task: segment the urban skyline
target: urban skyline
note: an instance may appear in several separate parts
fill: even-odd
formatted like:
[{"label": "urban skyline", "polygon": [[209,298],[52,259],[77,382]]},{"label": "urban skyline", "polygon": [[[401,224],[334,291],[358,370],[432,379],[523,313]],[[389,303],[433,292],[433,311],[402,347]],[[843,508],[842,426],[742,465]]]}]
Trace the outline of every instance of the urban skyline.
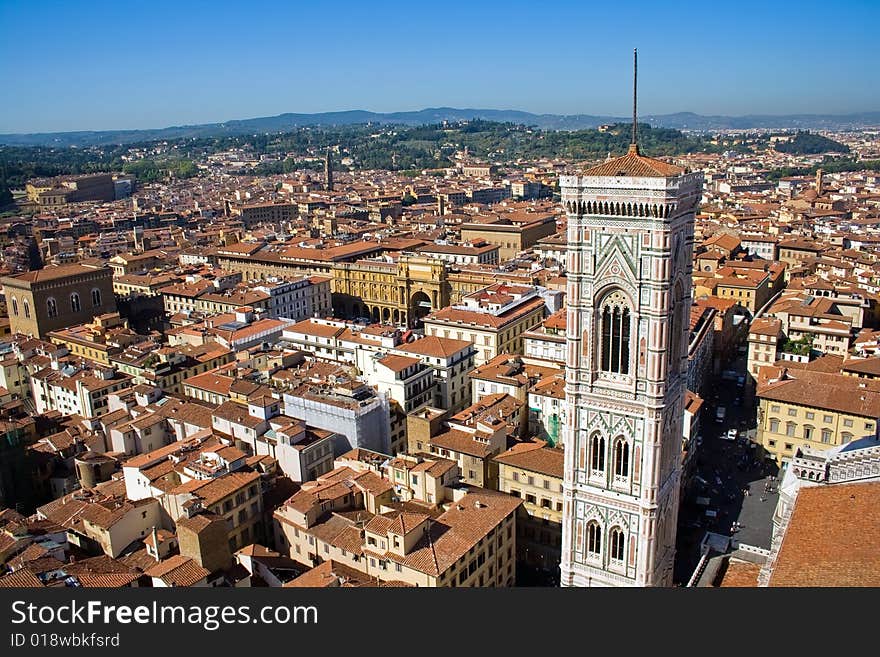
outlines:
[{"label": "urban skyline", "polygon": [[[120,115],[158,122],[174,113],[235,112],[294,91],[314,107],[366,97],[391,105],[436,95],[562,103],[607,97],[608,114],[535,125],[486,111],[483,116],[423,112],[383,122],[359,114],[335,125],[298,125],[292,116],[156,130],[0,136],[0,588],[217,588],[254,600],[251,588],[765,587],[880,586],[880,170],[880,111],[836,122],[818,109],[875,95],[873,67],[853,65],[866,21],[841,38],[839,13],[818,21],[810,2],[792,12],[741,5],[736,14],[683,3],[594,8],[559,2],[536,20],[527,5],[412,7],[405,3],[284,9],[254,2],[246,10],[223,2],[217,11],[160,6],[125,23],[124,7],[47,5],[28,17],[33,43],[18,35],[2,46],[28,61],[34,76],[20,77],[7,119],[110,122]],[[760,130],[745,123],[660,126],[653,108],[675,103],[733,104],[796,102],[818,114]],[[808,59],[789,37],[806,25],[823,26],[822,49],[811,39]],[[522,37],[550,43],[550,56],[523,57]],[[398,35],[413,32],[425,58],[406,57]],[[349,56],[365,43],[385,45],[354,62]],[[505,42],[517,56],[491,60]],[[764,33],[779,23],[788,31],[774,40]],[[458,71],[461,89],[439,72]],[[136,42],[163,46],[132,54]],[[104,49],[127,43],[116,60]],[[314,57],[288,70],[301,52]]]}]

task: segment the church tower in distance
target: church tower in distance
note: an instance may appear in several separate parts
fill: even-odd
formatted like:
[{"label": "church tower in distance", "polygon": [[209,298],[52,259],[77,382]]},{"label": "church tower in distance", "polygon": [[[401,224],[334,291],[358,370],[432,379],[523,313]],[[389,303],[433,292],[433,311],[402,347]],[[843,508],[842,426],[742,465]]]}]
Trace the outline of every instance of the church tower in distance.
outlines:
[{"label": "church tower in distance", "polygon": [[568,218],[568,250],[566,398],[569,410],[565,432],[564,499],[561,586],[668,586],[672,584],[679,491],[691,289],[694,219],[702,192],[703,175],[639,153],[636,114],[636,56],[634,52],[633,135],[628,153],[583,171],[581,175],[562,175],[560,181],[562,202]]},{"label": "church tower in distance", "polygon": [[325,171],[325,183],[326,191],[333,192],[333,173],[331,155],[331,151],[328,146],[325,153],[325,161],[324,165]]}]

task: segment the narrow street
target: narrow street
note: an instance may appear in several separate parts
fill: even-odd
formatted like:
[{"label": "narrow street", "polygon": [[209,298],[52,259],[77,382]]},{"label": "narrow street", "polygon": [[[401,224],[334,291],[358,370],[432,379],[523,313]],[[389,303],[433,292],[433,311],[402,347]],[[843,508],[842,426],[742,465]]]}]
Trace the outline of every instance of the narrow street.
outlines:
[{"label": "narrow street", "polygon": [[[756,434],[756,417],[754,399],[745,386],[740,386],[735,378],[723,378],[718,375],[703,408],[695,474],[688,489],[683,492],[680,506],[676,561],[674,578],[677,584],[685,585],[697,565],[700,557],[700,544],[707,532],[729,536],[743,544],[769,549],[772,532],[772,518],[778,499],[774,477],[778,474],[775,464],[759,461],[756,457],[758,450],[750,439]],[[741,355],[728,367],[742,377],[746,370],[746,356]],[[716,422],[716,409],[724,406],[725,416],[722,422]],[[737,437],[731,440],[726,437],[731,429],[736,429]]]}]

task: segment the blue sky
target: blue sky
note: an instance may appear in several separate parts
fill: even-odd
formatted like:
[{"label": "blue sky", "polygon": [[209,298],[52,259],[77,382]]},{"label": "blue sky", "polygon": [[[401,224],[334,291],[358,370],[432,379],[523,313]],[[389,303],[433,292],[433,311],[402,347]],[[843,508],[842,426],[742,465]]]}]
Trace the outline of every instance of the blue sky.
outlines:
[{"label": "blue sky", "polygon": [[629,115],[632,47],[639,48],[640,113],[696,112],[705,114],[828,113],[880,110],[880,41],[873,32],[880,23],[880,0],[718,3],[633,0],[629,2],[550,1],[337,1],[239,2],[93,1],[73,2],[0,0],[0,79],[5,101],[0,107],[0,133],[145,128],[301,112],[365,109],[376,111],[414,110],[433,106],[514,109],[536,112]]}]

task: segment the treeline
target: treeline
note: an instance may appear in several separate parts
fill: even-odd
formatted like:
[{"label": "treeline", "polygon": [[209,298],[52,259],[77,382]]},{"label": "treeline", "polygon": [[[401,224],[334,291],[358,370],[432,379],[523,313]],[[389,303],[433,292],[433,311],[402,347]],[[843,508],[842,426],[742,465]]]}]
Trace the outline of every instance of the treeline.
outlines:
[{"label": "treeline", "polygon": [[[416,126],[357,125],[301,128],[284,133],[208,138],[191,138],[88,148],[0,147],[0,164],[5,164],[9,189],[21,188],[32,178],[106,171],[122,171],[136,175],[140,182],[155,182],[169,177],[186,178],[198,175],[196,164],[211,154],[232,149],[246,149],[255,154],[277,154],[282,158],[241,172],[262,175],[282,174],[304,169],[321,169],[321,163],[299,163],[300,157],[322,157],[326,148],[333,148],[336,170],[345,170],[338,160],[348,155],[354,163],[351,168],[419,171],[449,167],[455,163],[454,154],[466,148],[470,155],[496,163],[509,163],[517,160],[561,157],[572,161],[624,154],[630,141],[630,124],[616,124],[607,130],[547,131],[523,125],[478,120],[457,123]],[[709,138],[689,136],[679,131],[639,124],[639,139],[643,152],[654,156],[671,155],[695,152],[719,152],[724,147],[711,144]],[[133,151],[156,151],[158,145],[161,152],[139,160],[127,161],[122,157]]]},{"label": "treeline", "polygon": [[168,177],[187,178],[197,175],[198,170],[193,160],[178,156],[167,158],[148,158],[127,162],[122,159],[131,148],[145,146],[140,144],[129,146],[101,147],[82,149],[73,147],[61,148],[31,147],[0,147],[0,166],[5,174],[6,188],[11,189],[22,189],[30,179],[70,175],[120,171],[136,175],[140,182],[154,182]]},{"label": "treeline", "polygon": [[[625,154],[631,139],[631,126],[626,124],[615,125],[603,132],[595,129],[575,131],[545,131],[515,124],[476,120],[461,124],[426,126],[388,130],[369,135],[351,135],[339,144],[351,154],[358,169],[419,170],[452,166],[454,152],[466,149],[471,155],[497,163],[511,162],[518,159],[561,158],[578,160]],[[695,152],[718,152],[721,148],[704,138],[687,136],[677,130],[651,127],[643,123],[639,128],[639,141],[643,151],[654,156],[671,155]]]},{"label": "treeline", "polygon": [[[267,162],[262,162],[258,164],[250,170],[242,173],[247,173],[251,175],[265,176],[292,173],[298,170],[303,170],[322,171],[324,166],[322,161],[309,161],[305,162],[301,161],[297,162],[294,158],[286,158],[282,160]],[[339,167],[334,161],[334,169]]]},{"label": "treeline", "polygon": [[784,142],[777,142],[774,147],[777,152],[800,155],[804,155],[819,154],[828,152],[841,153],[850,153],[849,147],[844,144],[818,134],[805,131],[800,131],[791,139]]},{"label": "treeline", "polygon": [[819,169],[826,173],[834,173],[864,171],[880,172],[880,160],[868,160],[860,161],[849,158],[826,161],[809,167],[784,167],[771,170],[766,176],[767,180],[776,181],[782,178],[794,176],[814,176]]},{"label": "treeline", "polygon": [[198,169],[193,161],[186,159],[156,160],[151,159],[144,159],[125,163],[122,168],[123,172],[135,175],[139,182],[155,182],[171,178],[190,178],[198,175]]},{"label": "treeline", "polygon": [[[411,127],[355,125],[336,127],[310,127],[275,135],[236,136],[210,140],[196,140],[174,147],[191,150],[207,147],[213,151],[247,147],[257,154],[265,153],[320,157],[328,147],[351,157],[354,163],[351,168],[418,171],[453,166],[455,153],[466,148],[471,155],[501,164],[523,159],[562,157],[569,159],[589,159],[626,153],[632,129],[629,124],[614,125],[609,130],[546,131],[522,125],[481,120]],[[646,124],[639,124],[639,141],[644,152],[657,156],[697,152],[720,152],[724,147],[711,144],[708,138],[687,136],[677,130],[651,127]],[[298,162],[289,157],[275,162],[261,163],[251,172],[260,175],[281,174],[303,169],[320,168],[320,164],[311,165]],[[338,170],[346,169],[336,161],[333,166]]]},{"label": "treeline", "polygon": [[121,157],[129,149],[122,147],[112,149],[92,148],[91,149],[0,146],[0,167],[4,169],[6,184],[10,189],[23,189],[28,180],[36,178],[93,173],[121,169],[123,164]]}]

